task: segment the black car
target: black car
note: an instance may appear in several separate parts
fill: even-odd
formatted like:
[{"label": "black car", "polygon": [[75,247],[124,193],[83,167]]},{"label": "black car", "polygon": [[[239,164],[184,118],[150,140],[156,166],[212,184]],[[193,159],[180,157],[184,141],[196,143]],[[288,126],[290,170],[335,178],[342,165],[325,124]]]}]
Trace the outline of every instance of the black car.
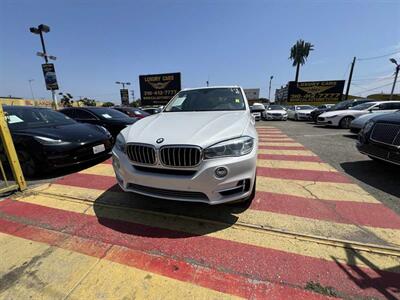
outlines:
[{"label": "black car", "polygon": [[65,108],[59,111],[62,113],[79,122],[92,124],[99,125],[105,127],[111,134],[115,139],[119,132],[127,126],[133,124],[138,120],[135,118],[131,118],[125,114],[111,108],[97,107],[71,107],[69,108]]},{"label": "black car", "polygon": [[358,140],[357,147],[359,151],[373,159],[388,162],[395,164],[400,165],[400,111],[396,112],[377,116],[368,121],[358,135]]},{"label": "black car", "polygon": [[[99,158],[108,156],[113,146],[113,139],[110,133],[104,128],[96,125],[86,124],[81,124],[71,119],[65,115],[47,108],[41,108],[22,106],[3,106],[8,124],[21,165],[24,174],[29,177],[42,170],[46,170],[78,164]],[[4,150],[0,149],[1,160],[6,162]]]},{"label": "black car", "polygon": [[311,117],[313,121],[313,122],[317,123],[318,116],[327,111],[330,111],[345,110],[357,105],[368,102],[375,101],[377,100],[369,99],[354,99],[352,100],[348,100],[342,101],[330,107],[325,106],[320,106],[316,109],[311,112]]},{"label": "black car", "polygon": [[141,119],[150,115],[149,113],[137,108],[129,107],[113,107],[114,109],[119,111],[127,115],[132,118],[134,118]]}]

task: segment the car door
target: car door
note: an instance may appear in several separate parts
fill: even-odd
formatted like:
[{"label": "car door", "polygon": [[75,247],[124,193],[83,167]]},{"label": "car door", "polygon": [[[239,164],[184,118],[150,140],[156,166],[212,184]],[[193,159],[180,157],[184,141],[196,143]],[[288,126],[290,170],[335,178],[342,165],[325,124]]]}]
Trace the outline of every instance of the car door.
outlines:
[{"label": "car door", "polygon": [[74,119],[79,122],[85,123],[89,123],[98,125],[102,125],[100,120],[95,115],[88,111],[80,109],[75,109],[75,113]]}]

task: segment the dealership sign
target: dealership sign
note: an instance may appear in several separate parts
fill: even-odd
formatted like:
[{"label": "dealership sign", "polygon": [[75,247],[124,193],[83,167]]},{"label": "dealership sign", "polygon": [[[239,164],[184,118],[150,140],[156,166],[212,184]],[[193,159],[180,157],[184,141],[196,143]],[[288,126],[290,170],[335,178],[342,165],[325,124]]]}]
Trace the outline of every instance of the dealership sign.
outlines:
[{"label": "dealership sign", "polygon": [[336,102],[341,101],[342,96],[345,82],[344,80],[338,80],[334,81],[322,81],[300,82],[291,81],[288,85],[288,102],[319,102],[317,103],[326,102]]},{"label": "dealership sign", "polygon": [[129,105],[129,93],[128,89],[120,89],[121,103],[124,107],[125,106]]},{"label": "dealership sign", "polygon": [[58,85],[55,71],[54,64],[50,63],[45,63],[47,64],[42,64],[42,68],[44,76],[46,86],[47,90],[57,90],[59,89]]},{"label": "dealership sign", "polygon": [[141,96],[141,105],[164,105],[177,93],[181,90],[181,73],[169,73],[167,74],[139,75],[139,80]]}]

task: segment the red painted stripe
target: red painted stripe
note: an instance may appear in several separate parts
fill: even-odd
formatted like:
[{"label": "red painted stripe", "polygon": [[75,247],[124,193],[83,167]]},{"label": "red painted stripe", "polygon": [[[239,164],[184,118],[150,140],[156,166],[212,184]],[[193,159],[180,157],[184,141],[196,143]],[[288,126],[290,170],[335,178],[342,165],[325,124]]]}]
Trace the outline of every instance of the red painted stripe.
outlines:
[{"label": "red painted stripe", "polygon": [[[326,286],[331,286],[337,289],[353,295],[376,297],[380,295],[377,290],[384,290],[388,291],[388,287],[395,287],[400,281],[400,274],[383,271],[376,272],[370,269],[346,265],[282,251],[274,250],[206,236],[197,236],[192,234],[104,218],[100,218],[21,202],[13,201],[12,205],[3,206],[0,202],[0,210],[2,217],[19,218],[48,229],[60,231],[80,237],[121,246],[136,250],[155,253],[182,261],[195,261],[202,265],[215,269],[222,269],[228,273],[241,274],[256,280],[278,282],[299,286],[305,286],[308,281],[315,281]],[[347,273],[356,276],[356,280],[349,280]],[[101,206],[102,214],[107,214],[107,208]],[[202,230],[206,234],[207,227],[202,226]],[[357,283],[362,280],[362,287]],[[381,279],[376,281],[377,275]],[[354,255],[352,251],[349,255]]]},{"label": "red painted stripe", "polygon": [[320,171],[310,170],[303,170],[280,168],[257,167],[257,175],[261,176],[286,179],[302,180],[313,181],[326,182],[349,183],[353,182],[349,178],[343,175],[339,172]]},{"label": "red painted stripe", "polygon": [[276,160],[295,161],[301,161],[318,162],[322,162],[322,160],[317,156],[311,156],[291,155],[285,155],[267,154],[258,154],[258,158],[261,159],[272,160]]},{"label": "red painted stripe", "polygon": [[259,134],[259,136],[258,134],[259,138],[277,138],[275,139],[284,138],[288,138],[288,136],[286,135],[280,135],[264,134]]},{"label": "red painted stripe", "polygon": [[87,188],[103,190],[107,190],[114,186],[117,183],[115,177],[106,176],[91,174],[75,173],[56,180],[54,183],[63,185],[80,187]]},{"label": "red painted stripe", "polygon": [[302,146],[273,146],[263,145],[259,145],[258,148],[261,149],[268,149],[285,150],[306,150],[306,148]]},{"label": "red painted stripe", "polygon": [[252,209],[272,212],[277,213],[333,222],[349,224],[356,224],[362,226],[367,226],[394,229],[400,229],[400,217],[390,209],[381,204],[375,203],[364,203],[327,200],[323,200],[280,194],[264,192],[257,192],[256,197],[253,201],[251,207]]},{"label": "red painted stripe", "polygon": [[[246,277],[235,274],[224,273],[215,269],[204,267],[199,267],[190,263],[166,257],[159,256],[95,240],[73,236],[63,233],[32,226],[27,226],[21,230],[17,231],[10,231],[9,228],[21,228],[21,224],[9,221],[2,221],[6,226],[0,229],[2,232],[33,241],[47,244],[68,250],[111,261],[164,276],[185,282],[189,282],[196,285],[215,290],[220,292],[250,299],[250,298],[261,299],[266,297],[280,299],[327,299],[321,295],[299,289],[278,284],[266,282],[252,282]],[[112,247],[111,251],[106,251]]]},{"label": "red painted stripe", "polygon": [[266,138],[263,137],[259,138],[259,141],[262,142],[281,142],[290,143],[290,142],[294,143],[298,143],[298,142],[290,138]]},{"label": "red painted stripe", "polygon": [[257,131],[259,135],[285,135],[286,137],[286,134],[282,133],[284,132],[274,131],[275,132],[267,131]]}]

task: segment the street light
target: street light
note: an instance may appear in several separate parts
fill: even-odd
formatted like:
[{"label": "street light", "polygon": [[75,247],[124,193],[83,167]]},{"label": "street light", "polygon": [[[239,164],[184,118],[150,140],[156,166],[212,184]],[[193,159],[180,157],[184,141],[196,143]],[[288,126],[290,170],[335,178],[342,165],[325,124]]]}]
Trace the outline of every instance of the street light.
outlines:
[{"label": "street light", "polygon": [[390,58],[390,62],[394,63],[396,66],[395,76],[391,92],[390,99],[391,101],[393,96],[393,95],[397,79],[400,68],[400,66],[394,58]]},{"label": "street light", "polygon": [[114,82],[117,84],[121,84],[123,89],[125,89],[125,85],[131,85],[131,83],[129,82],[123,82],[118,81]]},{"label": "street light", "polygon": [[34,95],[32,85],[32,81],[34,81],[34,79],[30,79],[28,80],[29,84],[32,97],[32,100],[34,100]]},{"label": "street light", "polygon": [[[34,34],[38,34],[40,37],[43,52],[38,52],[37,55],[43,57],[45,61],[46,65],[48,62],[49,57],[50,59],[54,60],[57,58],[54,56],[48,55],[46,51],[43,35],[43,32],[46,33],[50,32],[50,27],[44,24],[40,24],[37,28],[33,27],[30,27],[30,32]],[[52,95],[52,97],[54,106],[56,110],[58,109],[57,98],[55,91],[56,90],[51,89]]]},{"label": "street light", "polygon": [[273,77],[274,76],[270,76],[269,87],[269,94],[268,99],[270,103],[271,101],[270,97],[271,91],[271,84]]}]

